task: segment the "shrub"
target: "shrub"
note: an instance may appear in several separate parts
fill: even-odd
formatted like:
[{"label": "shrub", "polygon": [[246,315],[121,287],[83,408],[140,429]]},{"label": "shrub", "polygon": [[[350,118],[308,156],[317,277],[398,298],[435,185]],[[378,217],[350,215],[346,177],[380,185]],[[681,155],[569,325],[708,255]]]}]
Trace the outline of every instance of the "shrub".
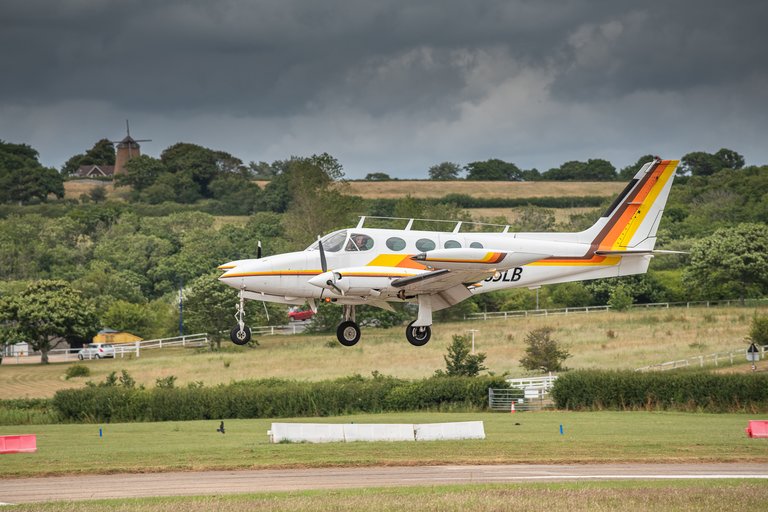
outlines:
[{"label": "shrub", "polygon": [[695,412],[768,412],[768,374],[715,374],[707,372],[652,372],[581,370],[561,375],[555,383],[552,394],[556,407],[563,409],[582,410],[673,410]]},{"label": "shrub", "polygon": [[90,370],[87,366],[80,364],[75,364],[69,367],[68,367],[65,373],[65,379],[68,380],[72,378],[90,376]]},{"label": "shrub", "polygon": [[549,327],[544,327],[532,331],[527,334],[525,339],[526,349],[526,354],[520,361],[521,366],[528,370],[550,372],[563,370],[563,362],[570,357],[570,353],[558,343],[559,342],[551,337],[553,329]]},{"label": "shrub", "polygon": [[752,320],[749,333],[749,338],[751,342],[764,346],[768,345],[768,315],[759,316],[755,315]]}]

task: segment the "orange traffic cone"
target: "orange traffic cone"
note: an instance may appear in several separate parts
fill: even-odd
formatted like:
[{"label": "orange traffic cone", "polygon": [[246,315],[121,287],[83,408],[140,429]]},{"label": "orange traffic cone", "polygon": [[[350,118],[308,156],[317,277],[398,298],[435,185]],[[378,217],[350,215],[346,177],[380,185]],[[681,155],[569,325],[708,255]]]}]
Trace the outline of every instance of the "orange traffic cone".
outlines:
[{"label": "orange traffic cone", "polygon": [[515,408],[515,404],[513,400],[511,403],[511,408],[510,413],[514,413],[516,412]]}]

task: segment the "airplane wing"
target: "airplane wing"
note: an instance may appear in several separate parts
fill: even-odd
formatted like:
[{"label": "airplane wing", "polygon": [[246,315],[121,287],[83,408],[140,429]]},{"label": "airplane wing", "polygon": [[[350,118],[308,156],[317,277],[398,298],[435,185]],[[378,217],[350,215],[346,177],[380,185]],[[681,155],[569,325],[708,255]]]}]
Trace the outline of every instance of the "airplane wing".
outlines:
[{"label": "airplane wing", "polygon": [[496,273],[496,269],[484,270],[455,270],[441,269],[414,276],[406,277],[394,280],[391,284],[393,287],[403,291],[405,295],[431,295],[433,308],[436,311],[447,308],[472,296],[470,289],[475,283],[492,276]]},{"label": "airplane wing", "polygon": [[495,275],[497,271],[503,271],[551,256],[550,254],[529,253],[473,248],[456,248],[454,249],[439,249],[418,254],[410,258],[434,270],[417,275],[400,278],[392,281],[391,286],[400,290],[405,296],[431,295],[434,310],[441,310],[472,296],[471,288],[480,281]]}]

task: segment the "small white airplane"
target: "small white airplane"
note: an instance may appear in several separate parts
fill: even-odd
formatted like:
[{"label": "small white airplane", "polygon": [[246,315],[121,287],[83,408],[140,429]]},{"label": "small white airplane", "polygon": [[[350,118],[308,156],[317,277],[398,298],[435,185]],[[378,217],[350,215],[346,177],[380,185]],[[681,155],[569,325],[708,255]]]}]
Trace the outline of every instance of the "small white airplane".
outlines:
[{"label": "small white airplane", "polygon": [[642,167],[597,222],[586,231],[571,233],[512,233],[507,226],[497,226],[500,232],[461,231],[462,222],[457,222],[451,232],[413,230],[414,219],[408,219],[403,230],[365,227],[366,216],[353,228],[336,231],[321,238],[303,251],[262,257],[260,244],[257,258],[230,262],[218,267],[226,272],[218,279],[240,291],[235,317],[238,323],[231,331],[232,342],[241,345],[250,341],[251,333],[244,320],[244,299],[291,304],[308,304],[313,311],[317,311],[317,302],[323,300],[343,306],[343,320],[337,328],[337,338],[342,345],[353,346],[360,340],[361,330],[355,320],[355,305],[369,305],[391,310],[390,302],[414,302],[418,304],[417,318],[406,327],[406,337],[413,346],[425,345],[431,337],[432,313],[458,303],[476,294],[517,287],[537,288],[541,285],[645,273],[653,255],[670,251],[654,251],[657,231],[679,161],[656,158]]}]

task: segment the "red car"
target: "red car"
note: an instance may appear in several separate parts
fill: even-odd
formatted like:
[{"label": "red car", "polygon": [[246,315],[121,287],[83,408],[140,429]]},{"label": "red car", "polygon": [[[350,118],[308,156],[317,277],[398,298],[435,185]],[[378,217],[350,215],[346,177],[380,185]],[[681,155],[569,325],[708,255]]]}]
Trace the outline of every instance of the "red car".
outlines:
[{"label": "red car", "polygon": [[288,315],[290,321],[303,321],[311,319],[314,313],[311,309],[307,310],[293,310],[289,311]]}]

